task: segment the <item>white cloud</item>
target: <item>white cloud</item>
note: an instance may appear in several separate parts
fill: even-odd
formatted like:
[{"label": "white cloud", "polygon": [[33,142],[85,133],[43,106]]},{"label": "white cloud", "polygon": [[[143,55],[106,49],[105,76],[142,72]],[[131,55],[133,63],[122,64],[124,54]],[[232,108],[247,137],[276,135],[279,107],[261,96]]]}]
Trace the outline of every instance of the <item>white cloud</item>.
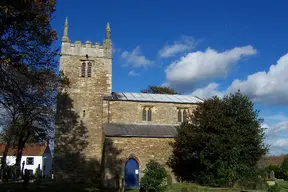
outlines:
[{"label": "white cloud", "polygon": [[139,73],[137,73],[133,70],[132,70],[127,74],[130,76],[139,76]]},{"label": "white cloud", "polygon": [[278,139],[270,140],[266,143],[270,144],[269,153],[273,155],[277,155],[286,154],[288,153],[288,139],[284,138],[286,139]]},{"label": "white cloud", "polygon": [[280,136],[283,132],[287,132],[288,134],[288,120],[286,121],[282,121],[275,124],[270,125],[266,124],[267,125],[267,129],[266,132],[267,138],[272,138]]},{"label": "white cloud", "polygon": [[195,40],[192,38],[187,36],[183,36],[179,41],[175,41],[172,45],[165,45],[159,52],[159,56],[162,58],[167,58],[172,57],[180,53],[191,50],[195,45]]},{"label": "white cloud", "polygon": [[141,54],[140,46],[138,46],[131,52],[125,51],[121,54],[120,58],[124,60],[125,62],[123,66],[130,66],[134,68],[147,67],[151,66],[154,63]]},{"label": "white cloud", "polygon": [[233,93],[239,90],[244,94],[249,96],[255,103],[262,103],[274,105],[288,105],[288,53],[279,59],[276,64],[271,66],[268,72],[263,71],[252,74],[248,76],[246,80],[242,80],[236,79],[232,83],[227,89],[223,91],[219,91],[219,85],[215,83],[211,83],[207,86],[196,90],[191,94],[199,94],[205,98],[207,98],[213,95],[221,95],[226,94]]},{"label": "white cloud", "polygon": [[266,137],[265,142],[270,145],[270,153],[276,155],[282,154],[284,153],[288,153],[288,137],[287,139],[288,131],[288,116],[282,113],[278,113],[278,114],[269,115],[264,117],[264,123],[262,126],[263,128],[267,128],[265,131],[265,135]]},{"label": "white cloud", "polygon": [[198,81],[205,80],[213,78],[225,76],[228,72],[231,66],[238,61],[244,56],[254,55],[257,51],[253,47],[249,45],[249,46],[240,47],[236,47],[230,50],[227,50],[223,52],[218,52],[210,48],[209,48],[203,52],[202,51],[192,52],[181,58],[181,59],[170,64],[165,71],[167,80],[172,86],[176,85],[179,87],[193,84]]},{"label": "white cloud", "polygon": [[220,91],[218,91],[219,84],[215,83],[210,83],[210,84],[203,88],[196,89],[196,90],[192,92],[192,95],[196,96],[202,99],[205,99],[210,98],[215,95],[219,96],[220,98],[224,96],[225,93]]},{"label": "white cloud", "polygon": [[279,104],[288,105],[288,53],[279,59],[276,64],[271,66],[268,72],[263,71],[259,72],[253,74],[248,76],[247,79],[242,81],[238,79],[234,80],[231,85],[228,89],[228,92],[234,92],[239,89],[245,94],[251,96],[255,102],[260,103],[264,103]]}]

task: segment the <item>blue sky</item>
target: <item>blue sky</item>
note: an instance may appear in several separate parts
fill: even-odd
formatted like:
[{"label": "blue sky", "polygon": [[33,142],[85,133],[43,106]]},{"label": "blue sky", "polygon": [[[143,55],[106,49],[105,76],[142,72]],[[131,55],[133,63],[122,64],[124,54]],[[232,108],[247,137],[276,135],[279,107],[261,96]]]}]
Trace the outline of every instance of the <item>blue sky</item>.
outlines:
[{"label": "blue sky", "polygon": [[[216,94],[221,96],[239,89],[244,93],[250,96],[256,103],[256,108],[260,110],[260,116],[265,120],[263,126],[267,127],[267,137],[266,142],[271,145],[270,154],[277,154],[288,153],[288,23],[288,2],[284,0],[270,1],[251,0],[233,1],[224,0],[210,1],[179,0],[175,1],[136,1],[128,0],[122,1],[112,0],[100,1],[86,0],[78,1],[58,0],[56,9],[55,18],[51,24],[57,31],[60,38],[63,33],[63,24],[67,15],[69,22],[69,37],[72,42],[76,40],[98,42],[102,42],[105,36],[105,26],[108,21],[111,27],[111,36],[113,43],[113,91],[119,91],[138,92],[150,85],[169,85],[184,94],[192,94],[203,98],[207,98]],[[56,43],[60,47],[60,40]]]}]

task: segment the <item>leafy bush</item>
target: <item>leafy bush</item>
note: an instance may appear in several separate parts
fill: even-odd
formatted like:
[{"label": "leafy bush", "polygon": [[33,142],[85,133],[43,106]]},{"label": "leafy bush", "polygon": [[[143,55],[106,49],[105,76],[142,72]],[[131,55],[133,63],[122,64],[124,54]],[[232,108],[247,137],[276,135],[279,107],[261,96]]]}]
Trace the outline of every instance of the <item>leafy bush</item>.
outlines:
[{"label": "leafy bush", "polygon": [[276,183],[274,186],[269,186],[268,191],[269,192],[280,192],[281,191],[281,187]]},{"label": "leafy bush", "polygon": [[270,172],[273,171],[274,171],[275,177],[278,179],[285,179],[283,180],[287,179],[285,177],[285,172],[282,168],[281,166],[277,165],[269,165],[269,166],[265,168],[265,169],[268,174],[270,179]]},{"label": "leafy bush", "polygon": [[147,192],[160,192],[165,191],[166,187],[167,187],[165,183],[167,179],[167,175],[168,176],[163,166],[158,163],[158,162],[151,160],[147,163],[146,168],[144,171],[144,175],[141,180],[140,185],[141,189],[143,189]]}]

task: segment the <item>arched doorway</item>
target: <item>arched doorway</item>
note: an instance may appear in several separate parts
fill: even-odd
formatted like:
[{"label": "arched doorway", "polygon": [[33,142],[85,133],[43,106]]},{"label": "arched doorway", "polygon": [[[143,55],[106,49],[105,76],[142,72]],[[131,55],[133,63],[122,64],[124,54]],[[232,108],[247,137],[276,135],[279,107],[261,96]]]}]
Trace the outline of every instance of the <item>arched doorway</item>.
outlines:
[{"label": "arched doorway", "polygon": [[135,158],[130,158],[126,161],[125,168],[125,173],[124,177],[125,183],[124,182],[125,189],[134,188],[139,188],[139,165]]}]

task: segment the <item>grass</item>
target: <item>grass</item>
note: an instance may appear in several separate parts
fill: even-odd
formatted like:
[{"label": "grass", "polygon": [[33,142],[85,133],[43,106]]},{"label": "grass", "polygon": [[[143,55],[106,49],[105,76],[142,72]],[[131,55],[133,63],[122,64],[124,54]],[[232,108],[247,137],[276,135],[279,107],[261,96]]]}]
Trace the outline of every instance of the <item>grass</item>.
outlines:
[{"label": "grass", "polygon": [[281,192],[287,192],[288,190],[288,181],[278,181],[276,182],[280,185],[281,189]]},{"label": "grass", "polygon": [[74,192],[98,192],[102,191],[105,192],[107,191],[112,192],[115,190],[100,190],[97,186],[90,184],[92,185],[86,184],[72,184],[58,183],[45,181],[40,184],[31,183],[27,189],[28,190],[24,190],[22,184],[18,183],[0,183],[0,191],[3,192],[19,192],[17,191],[24,192],[61,192],[65,191]]},{"label": "grass", "polygon": [[[44,181],[40,184],[31,183],[26,191],[27,192],[52,192],[64,192],[62,191],[77,192],[110,192],[117,191],[111,189],[101,190],[96,186],[95,185],[83,184],[69,184],[50,182],[48,181]],[[176,183],[172,185],[172,188],[166,190],[166,192],[181,192],[182,187],[186,187],[188,190],[188,192],[238,192],[241,190],[237,189],[212,188],[200,186],[196,184],[190,183]],[[0,191],[3,192],[16,192],[20,191],[24,192],[23,187],[22,189],[22,184],[12,183],[6,183],[8,184],[3,183],[5,184],[0,184]],[[279,184],[281,188],[281,192],[287,192],[288,190],[288,182],[286,181],[278,181],[277,183]],[[128,190],[128,192],[139,192],[139,190]]]},{"label": "grass", "polygon": [[[239,189],[223,188],[212,188],[208,187],[200,186],[196,184],[190,183],[176,183],[172,185],[172,188],[167,189],[166,192],[181,192],[182,188],[187,188],[188,192],[237,192],[241,191]],[[132,190],[128,190],[128,192],[139,192],[139,190],[135,190],[136,189]],[[249,192],[252,191],[254,190],[249,190]],[[256,190],[254,191],[256,192]],[[285,191],[287,192],[287,190]],[[260,192],[259,190],[258,192]]]}]

